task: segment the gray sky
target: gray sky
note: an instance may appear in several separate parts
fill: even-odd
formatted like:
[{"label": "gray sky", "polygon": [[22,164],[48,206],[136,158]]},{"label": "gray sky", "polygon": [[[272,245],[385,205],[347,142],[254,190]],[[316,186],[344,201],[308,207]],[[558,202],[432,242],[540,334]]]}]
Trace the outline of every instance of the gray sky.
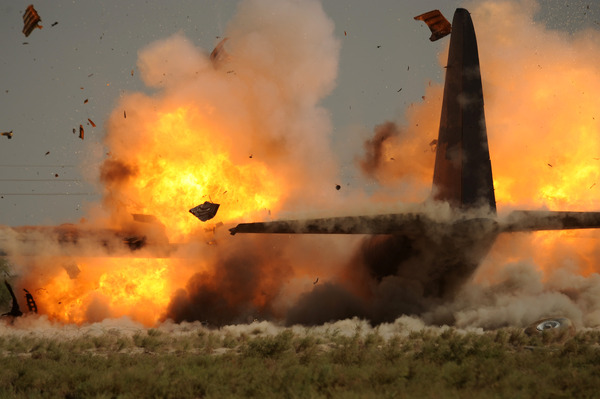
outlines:
[{"label": "gray sky", "polygon": [[[34,31],[27,39],[22,32],[22,15],[30,1],[12,0],[0,3],[0,40],[2,51],[0,63],[0,132],[13,130],[13,138],[0,137],[0,224],[17,225],[75,222],[85,215],[85,204],[100,199],[95,170],[85,167],[86,161],[103,150],[100,144],[104,133],[104,124],[119,97],[129,91],[148,91],[139,79],[136,67],[138,51],[154,41],[181,31],[198,46],[210,52],[223,33],[236,8],[236,1],[183,0],[172,2],[158,0],[106,1],[61,0],[33,3],[42,18],[43,29]],[[457,0],[433,1],[413,1],[383,0],[374,2],[356,1],[324,1],[323,8],[335,24],[336,35],[342,42],[337,87],[322,104],[330,111],[334,128],[332,146],[341,163],[341,172],[346,180],[360,174],[353,162],[354,156],[362,151],[361,143],[376,124],[389,120],[401,120],[406,107],[421,98],[429,81],[443,81],[443,70],[437,61],[439,53],[447,46],[447,39],[432,43],[428,39],[430,33],[423,23],[412,20],[415,15],[437,8],[450,20],[455,8],[465,3]],[[581,26],[598,27],[591,16],[599,8],[594,2],[586,17],[581,16],[588,3],[581,1],[554,1],[545,1],[539,17],[554,28],[566,30]],[[73,132],[81,123],[85,130],[85,140],[80,140]],[[88,117],[96,126],[89,125]]]}]

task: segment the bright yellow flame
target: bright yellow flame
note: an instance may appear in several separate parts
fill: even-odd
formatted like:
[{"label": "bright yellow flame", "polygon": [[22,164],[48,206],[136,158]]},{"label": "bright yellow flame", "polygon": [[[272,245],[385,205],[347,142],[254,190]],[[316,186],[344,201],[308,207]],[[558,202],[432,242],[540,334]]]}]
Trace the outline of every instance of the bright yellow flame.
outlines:
[{"label": "bright yellow flame", "polygon": [[255,212],[274,208],[281,197],[280,185],[264,164],[254,158],[242,164],[234,163],[219,130],[190,109],[178,108],[171,112],[158,114],[157,119],[152,129],[154,139],[142,144],[134,156],[137,169],[137,174],[128,192],[130,198],[134,199],[132,213],[145,213],[155,215],[166,226],[168,235],[173,238],[185,236],[203,225],[188,210],[206,201],[215,202],[221,204],[215,221],[227,222]]}]

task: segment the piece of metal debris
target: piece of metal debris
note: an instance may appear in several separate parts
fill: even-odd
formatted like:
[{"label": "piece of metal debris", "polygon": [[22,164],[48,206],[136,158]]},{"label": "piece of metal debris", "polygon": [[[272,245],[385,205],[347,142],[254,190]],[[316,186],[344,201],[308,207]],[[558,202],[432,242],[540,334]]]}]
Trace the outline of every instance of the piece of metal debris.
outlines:
[{"label": "piece of metal debris", "polygon": [[435,41],[448,35],[451,33],[451,25],[449,21],[442,15],[440,11],[436,9],[420,15],[413,18],[416,20],[420,20],[426,23],[430,29],[432,33],[429,39],[431,41]]},{"label": "piece of metal debris", "polygon": [[125,109],[123,112],[124,118],[128,118],[127,117]]},{"label": "piece of metal debris", "polygon": [[338,189],[338,192],[341,188],[341,185],[337,184],[335,187],[337,191]]},{"label": "piece of metal debris", "polygon": [[18,317],[22,316],[23,313],[21,311],[19,306],[15,295],[10,284],[5,280],[4,282],[12,298],[12,303],[11,310],[8,312],[1,315],[2,316],[7,316]]},{"label": "piece of metal debris", "polygon": [[80,123],[79,130],[79,138],[83,140],[84,138],[84,129],[82,125]]},{"label": "piece of metal debris", "polygon": [[42,26],[38,23],[42,21],[39,15],[32,5],[29,5],[26,10],[23,16],[24,26],[22,31],[27,38],[35,28],[42,29]]},{"label": "piece of metal debris", "polygon": [[575,327],[570,319],[563,317],[558,317],[556,318],[548,318],[539,320],[531,324],[524,329],[524,333],[530,336],[534,335],[551,334],[554,341],[559,341],[575,335]]},{"label": "piece of metal debris", "polygon": [[1,136],[5,136],[9,139],[12,139],[13,133],[12,129],[11,131],[5,132],[0,133]]},{"label": "piece of metal debris", "polygon": [[89,119],[87,119],[89,123],[90,123],[92,127],[96,127],[96,125],[92,120],[88,118]]},{"label": "piece of metal debris", "polygon": [[318,283],[319,279],[318,276],[315,281],[314,280],[313,285],[316,285]]},{"label": "piece of metal debris", "polygon": [[27,303],[28,308],[30,312],[38,313],[37,305],[32,295],[33,294],[30,294],[28,290],[24,289],[22,290],[24,290],[26,294],[25,295]]},{"label": "piece of metal debris", "polygon": [[224,38],[217,44],[213,50],[210,55],[210,59],[214,67],[216,68],[223,62],[228,60],[229,59],[229,55],[227,53],[224,48],[225,42],[229,39],[227,38],[228,37]]},{"label": "piece of metal debris", "polygon": [[56,26],[58,23],[58,21],[56,21],[50,25],[53,27]]},{"label": "piece of metal debris", "polygon": [[212,219],[216,214],[220,205],[220,204],[213,203],[206,200],[204,203],[193,208],[188,211],[191,213],[203,222]]}]

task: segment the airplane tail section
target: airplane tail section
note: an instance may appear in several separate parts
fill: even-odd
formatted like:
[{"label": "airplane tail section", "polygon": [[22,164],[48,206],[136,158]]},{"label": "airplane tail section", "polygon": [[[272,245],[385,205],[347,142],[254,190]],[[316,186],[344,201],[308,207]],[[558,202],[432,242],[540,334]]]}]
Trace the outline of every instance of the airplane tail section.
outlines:
[{"label": "airplane tail section", "polygon": [[495,214],[496,207],[484,112],[484,104],[477,46],[474,28],[469,12],[464,9],[457,9],[453,17],[451,39],[446,72],[443,100],[433,180],[433,199],[449,202],[452,207],[464,210],[488,205]]}]

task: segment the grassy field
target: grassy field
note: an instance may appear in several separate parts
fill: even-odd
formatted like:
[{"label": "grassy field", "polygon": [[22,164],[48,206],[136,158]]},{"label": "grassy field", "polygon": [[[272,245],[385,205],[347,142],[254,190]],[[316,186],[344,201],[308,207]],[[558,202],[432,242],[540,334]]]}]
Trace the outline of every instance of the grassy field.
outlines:
[{"label": "grassy field", "polygon": [[463,398],[600,397],[600,330],[581,331],[574,337],[562,337],[558,340],[550,334],[533,337],[526,336],[520,329],[503,329],[490,332],[424,327],[414,319],[402,318],[395,323],[374,328],[360,320],[349,320],[312,328],[282,328],[266,322],[210,330],[197,323],[176,325],[168,323],[155,329],[147,329],[120,321],[83,327],[52,325],[46,321],[20,321],[13,326],[3,325],[0,329],[0,397],[57,397],[74,398],[89,397],[112,398],[166,397],[181,398],[221,397],[328,398],[332,397]]}]

